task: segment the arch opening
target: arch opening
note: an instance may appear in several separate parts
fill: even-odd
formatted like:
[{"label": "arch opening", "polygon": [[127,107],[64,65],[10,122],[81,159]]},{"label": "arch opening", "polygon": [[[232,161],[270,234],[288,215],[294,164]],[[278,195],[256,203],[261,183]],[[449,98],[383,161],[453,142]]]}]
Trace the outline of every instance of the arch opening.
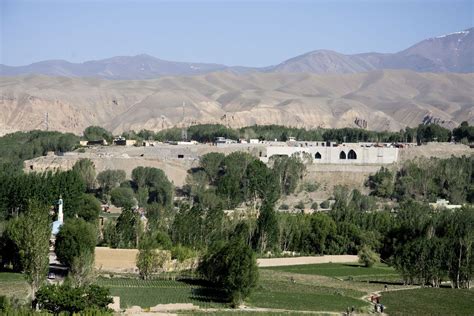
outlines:
[{"label": "arch opening", "polygon": [[318,151],[315,155],[315,159],[321,159],[322,158],[320,153]]},{"label": "arch opening", "polygon": [[350,150],[348,154],[348,159],[354,160],[357,159],[357,155],[355,151],[354,150]]},{"label": "arch opening", "polygon": [[344,151],[341,151],[340,156],[339,154],[339,159],[346,159],[346,155]]}]

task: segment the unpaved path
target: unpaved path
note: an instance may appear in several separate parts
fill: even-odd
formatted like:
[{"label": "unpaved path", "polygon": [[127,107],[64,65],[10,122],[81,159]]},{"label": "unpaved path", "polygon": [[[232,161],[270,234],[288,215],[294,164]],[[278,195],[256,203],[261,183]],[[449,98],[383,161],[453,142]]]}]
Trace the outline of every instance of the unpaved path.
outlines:
[{"label": "unpaved path", "polygon": [[315,256],[299,257],[277,258],[262,258],[257,260],[258,266],[262,267],[287,266],[294,265],[317,264],[326,263],[352,263],[358,261],[358,257],[355,255],[329,255],[325,256]]}]

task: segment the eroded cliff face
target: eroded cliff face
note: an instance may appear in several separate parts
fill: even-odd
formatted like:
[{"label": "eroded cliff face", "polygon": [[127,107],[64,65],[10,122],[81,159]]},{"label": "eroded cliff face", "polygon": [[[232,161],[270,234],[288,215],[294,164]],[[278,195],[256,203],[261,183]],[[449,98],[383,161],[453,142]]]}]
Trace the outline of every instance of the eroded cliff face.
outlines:
[{"label": "eroded cliff face", "polygon": [[[455,127],[463,120],[474,121],[474,97],[471,92],[474,85],[474,74],[445,74],[417,73],[409,71],[376,71],[367,73],[338,75],[282,74],[277,73],[240,75],[225,72],[189,77],[169,77],[153,80],[129,81],[113,81],[85,78],[74,78],[35,76],[0,78],[0,133],[22,130],[43,129],[45,125],[45,114],[48,113],[49,129],[72,132],[79,134],[89,125],[101,125],[116,133],[126,130],[159,130],[170,127],[203,123],[219,123],[233,127],[272,124],[312,128],[319,127],[358,127],[361,121],[366,123],[368,129],[397,131],[406,126],[417,126],[428,115],[448,127]],[[183,119],[183,101],[185,110]]]}]

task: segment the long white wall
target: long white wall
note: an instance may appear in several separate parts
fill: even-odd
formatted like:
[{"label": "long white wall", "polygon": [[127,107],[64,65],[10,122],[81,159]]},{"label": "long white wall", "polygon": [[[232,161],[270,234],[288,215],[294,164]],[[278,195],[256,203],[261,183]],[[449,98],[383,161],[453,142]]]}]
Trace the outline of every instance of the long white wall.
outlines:
[{"label": "long white wall", "polygon": [[279,146],[266,146],[266,156],[259,158],[264,162],[268,162],[269,158],[273,156],[284,155],[289,156],[296,154],[303,157],[305,153],[310,154],[313,160],[313,163],[330,164],[389,164],[398,161],[398,148],[384,147],[363,147],[358,144],[347,144],[336,147],[312,146],[305,147]]}]

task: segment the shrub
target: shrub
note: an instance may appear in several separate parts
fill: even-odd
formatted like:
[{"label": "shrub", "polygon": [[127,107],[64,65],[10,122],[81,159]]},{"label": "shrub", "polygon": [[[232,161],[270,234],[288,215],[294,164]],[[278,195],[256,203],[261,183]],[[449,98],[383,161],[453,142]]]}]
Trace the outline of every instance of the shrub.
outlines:
[{"label": "shrub", "polygon": [[312,202],[311,209],[316,210],[318,210],[319,206],[320,205],[316,202],[314,202],[313,204]]},{"label": "shrub", "polygon": [[279,207],[280,210],[288,210],[289,208],[290,207],[286,204],[281,204]]},{"label": "shrub", "polygon": [[371,267],[376,263],[380,262],[380,258],[378,254],[375,252],[369,247],[365,245],[363,246],[362,246],[358,253],[359,261],[359,263],[364,264],[365,267]]},{"label": "shrub", "polygon": [[294,207],[297,209],[303,210],[305,207],[305,206],[303,201],[299,201]]},{"label": "shrub", "polygon": [[319,186],[319,184],[315,183],[310,183],[306,182],[303,187],[303,190],[307,192],[314,192],[318,190]]},{"label": "shrub", "polygon": [[320,207],[323,209],[328,209],[330,206],[330,204],[329,200],[326,200],[320,203]]}]

